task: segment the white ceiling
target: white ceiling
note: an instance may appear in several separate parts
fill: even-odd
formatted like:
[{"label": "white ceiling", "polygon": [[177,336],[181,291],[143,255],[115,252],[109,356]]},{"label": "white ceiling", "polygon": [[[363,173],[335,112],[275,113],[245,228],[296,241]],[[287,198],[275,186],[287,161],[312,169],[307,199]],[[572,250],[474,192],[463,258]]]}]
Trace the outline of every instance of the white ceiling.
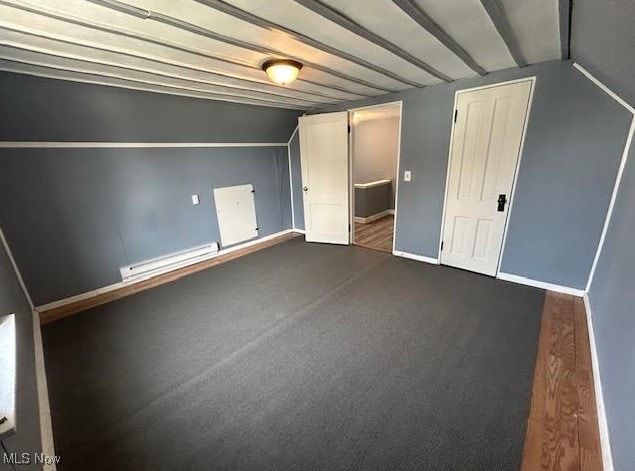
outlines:
[{"label": "white ceiling", "polygon": [[[468,77],[517,66],[519,56],[528,64],[557,59],[561,56],[558,0],[121,0],[0,0],[0,70],[165,93],[289,108],[305,109]],[[273,85],[259,68],[264,61],[276,57],[294,58],[304,63],[299,80],[286,87]],[[496,20],[491,17],[491,3],[503,13]]]}]

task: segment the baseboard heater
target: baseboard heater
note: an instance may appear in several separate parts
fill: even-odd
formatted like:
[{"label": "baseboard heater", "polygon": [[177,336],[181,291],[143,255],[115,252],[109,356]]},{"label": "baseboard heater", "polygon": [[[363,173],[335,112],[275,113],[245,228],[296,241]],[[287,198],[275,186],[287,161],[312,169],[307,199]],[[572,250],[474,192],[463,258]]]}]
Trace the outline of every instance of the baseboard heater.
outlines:
[{"label": "baseboard heater", "polygon": [[175,253],[120,268],[121,277],[123,281],[130,281],[141,278],[148,278],[175,269],[190,265],[210,258],[217,254],[219,250],[218,243],[212,243]]}]

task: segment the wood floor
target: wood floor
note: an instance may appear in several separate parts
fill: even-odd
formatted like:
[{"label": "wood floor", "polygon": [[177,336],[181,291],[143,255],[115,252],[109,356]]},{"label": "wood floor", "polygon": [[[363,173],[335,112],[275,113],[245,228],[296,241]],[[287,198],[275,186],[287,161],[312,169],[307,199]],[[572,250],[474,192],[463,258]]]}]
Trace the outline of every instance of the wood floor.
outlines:
[{"label": "wood floor", "polygon": [[531,407],[525,441],[522,471],[544,470],[603,470],[602,464],[596,403],[589,339],[584,303],[581,298],[547,291],[542,319],[537,359],[535,370]]},{"label": "wood floor", "polygon": [[394,221],[394,215],[388,215],[371,223],[355,223],[355,233],[354,244],[359,246],[384,252],[392,253]]},{"label": "wood floor", "polygon": [[296,233],[290,233],[257,244],[215,257],[211,259],[163,274],[144,281],[101,294],[90,298],[45,311],[39,312],[41,325],[70,315],[143,291],[162,285],[199,271],[218,265],[283,242],[300,236]]},{"label": "wood floor", "polygon": [[[524,447],[522,471],[544,470],[602,470],[602,462],[590,348],[584,303],[580,298],[547,291],[543,311],[531,402]],[[289,234],[251,247],[245,248],[222,256],[88,299],[40,313],[41,322],[45,323],[151,288],[285,241],[298,235]],[[369,224],[356,224],[356,244],[375,249],[390,252],[392,247],[393,216],[389,216]]]}]

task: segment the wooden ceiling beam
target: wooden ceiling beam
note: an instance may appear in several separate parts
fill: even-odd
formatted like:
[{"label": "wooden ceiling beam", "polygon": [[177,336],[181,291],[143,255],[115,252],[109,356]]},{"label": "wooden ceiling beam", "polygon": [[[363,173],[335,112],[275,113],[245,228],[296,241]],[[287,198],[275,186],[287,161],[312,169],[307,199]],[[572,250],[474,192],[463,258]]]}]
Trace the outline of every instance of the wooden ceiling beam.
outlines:
[{"label": "wooden ceiling beam", "polygon": [[393,0],[393,3],[406,13],[412,19],[440,42],[464,62],[469,67],[480,75],[486,75],[488,72],[475,61],[468,52],[464,49],[444,30],[417,5],[410,0]]},{"label": "wooden ceiling beam", "polygon": [[255,99],[230,96],[222,96],[211,93],[189,90],[173,86],[152,84],[127,78],[109,76],[95,72],[83,71],[77,71],[34,63],[17,59],[0,58],[0,70],[9,72],[83,83],[87,83],[159,93],[220,101],[227,101],[260,106],[302,110],[307,110],[304,106],[281,102],[265,102]]},{"label": "wooden ceiling beam", "polygon": [[481,0],[481,3],[488,14],[499,34],[506,45],[513,59],[519,67],[524,67],[528,64],[521,51],[516,37],[508,20],[503,7],[499,0]]},{"label": "wooden ceiling beam", "polygon": [[[200,50],[174,43],[161,39],[107,25],[98,24],[65,14],[50,11],[6,0],[0,0],[0,5],[6,6],[48,18],[79,26],[93,29],[110,34],[135,40],[181,52],[219,61],[253,70],[260,70],[260,67],[254,66],[240,61],[225,57],[216,55]],[[327,89],[337,90],[343,92],[364,97],[369,97],[376,96],[381,93],[363,93],[349,89],[344,86],[306,80],[300,77],[297,82],[303,82],[318,86]],[[360,84],[367,88],[370,88],[384,93],[392,90],[379,87],[373,84]],[[304,91],[307,93],[317,94],[315,92]]]},{"label": "wooden ceiling beam", "polygon": [[240,9],[221,0],[193,0],[199,3],[231,16],[235,18],[274,32],[280,31],[295,40],[303,44],[310,46],[328,54],[330,54],[372,70],[399,82],[415,87],[419,87],[423,86],[422,84],[412,81],[396,73],[321,42],[303,34]]},{"label": "wooden ceiling beam", "polygon": [[298,3],[311,11],[380,47],[387,50],[395,55],[425,71],[431,75],[445,82],[451,82],[453,79],[437,70],[422,60],[414,56],[393,43],[365,28],[348,17],[336,10],[318,0],[294,0]]},{"label": "wooden ceiling beam", "polygon": [[[281,51],[227,36],[174,17],[153,11],[149,11],[148,20],[154,21],[214,40],[270,56],[285,58],[289,56],[286,52]],[[386,92],[392,92],[396,90],[377,85],[367,81],[325,66],[307,60],[302,58],[297,58],[306,65],[326,73],[348,81]],[[113,3],[123,3],[113,0],[87,0],[89,1],[109,8],[113,8]],[[130,15],[139,16],[131,12]],[[123,11],[120,7],[117,11]]]},{"label": "wooden ceiling beam", "polygon": [[[346,98],[294,88],[284,88],[268,83],[265,79],[261,81],[185,64],[168,61],[155,57],[128,51],[118,50],[72,39],[53,37],[38,33],[0,25],[0,31],[5,31],[8,35],[13,33],[74,47],[85,48],[91,51],[104,52],[154,63],[166,66],[204,74],[224,80],[228,80],[240,84],[222,83],[209,81],[210,84],[229,86],[246,90],[261,91],[272,95],[289,96],[309,102],[319,103],[324,101],[308,98],[312,96],[334,100],[342,100]],[[342,92],[355,96],[354,92]],[[350,96],[345,99],[355,99]],[[0,42],[6,44],[5,40]]]}]

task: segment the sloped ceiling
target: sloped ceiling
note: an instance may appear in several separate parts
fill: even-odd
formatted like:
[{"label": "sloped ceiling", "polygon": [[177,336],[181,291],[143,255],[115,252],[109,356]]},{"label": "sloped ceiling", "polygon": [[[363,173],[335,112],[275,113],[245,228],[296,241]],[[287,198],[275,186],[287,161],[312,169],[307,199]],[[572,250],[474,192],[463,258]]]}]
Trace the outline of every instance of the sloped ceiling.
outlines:
[{"label": "sloped ceiling", "polygon": [[572,16],[571,49],[572,58],[583,66],[631,105],[635,107],[635,0],[576,0],[573,4]]},{"label": "sloped ceiling", "polygon": [[[562,3],[557,0],[124,0],[0,0],[0,70],[212,99],[290,108],[306,109],[474,76],[502,69],[561,58],[569,52],[561,41],[568,40],[568,30],[561,29]],[[285,88],[269,82],[260,65],[270,58],[294,58],[304,63],[300,79]]]}]

